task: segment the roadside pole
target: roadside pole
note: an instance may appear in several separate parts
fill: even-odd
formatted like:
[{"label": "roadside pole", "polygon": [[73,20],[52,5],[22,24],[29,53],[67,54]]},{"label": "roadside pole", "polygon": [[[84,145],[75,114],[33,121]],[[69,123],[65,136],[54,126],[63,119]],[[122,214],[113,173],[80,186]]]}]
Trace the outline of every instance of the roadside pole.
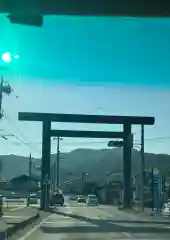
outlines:
[{"label": "roadside pole", "polygon": [[44,184],[46,184],[46,189],[45,187],[46,191],[46,196],[45,205],[45,209],[47,212],[48,208],[48,186],[49,182],[48,181]]},{"label": "roadside pole", "polygon": [[3,78],[1,79],[0,88],[0,120],[2,117],[2,111],[1,113],[2,109],[2,100],[3,86]]},{"label": "roadside pole", "polygon": [[56,190],[56,161],[54,164],[53,175],[54,173],[53,180],[53,192],[57,191]]},{"label": "roadside pole", "polygon": [[153,213],[155,205],[155,203],[154,199],[155,201],[154,196],[154,171],[152,167],[151,172],[151,189],[152,203],[152,213]]},{"label": "roadside pole", "polygon": [[82,170],[81,177],[81,183],[82,193],[83,195],[84,185],[84,174],[85,174]]},{"label": "roadside pole", "polygon": [[59,167],[60,163],[60,154],[59,145],[60,139],[58,135],[57,140],[57,187],[59,190],[59,179],[60,179],[59,174],[60,170],[59,172],[60,165]]},{"label": "roadside pole", "polygon": [[145,166],[144,151],[144,125],[141,125],[141,211],[144,212],[144,204],[145,206],[144,201],[144,176]]},{"label": "roadside pole", "polygon": [[29,179],[28,192],[27,202],[27,206],[29,206],[30,198],[31,184],[32,169],[32,159],[31,154],[30,152],[29,161]]}]

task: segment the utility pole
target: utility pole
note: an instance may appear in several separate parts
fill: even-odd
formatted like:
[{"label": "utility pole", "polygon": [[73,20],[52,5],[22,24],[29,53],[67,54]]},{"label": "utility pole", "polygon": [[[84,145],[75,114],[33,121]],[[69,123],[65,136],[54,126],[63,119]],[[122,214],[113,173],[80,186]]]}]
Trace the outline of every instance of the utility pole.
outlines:
[{"label": "utility pole", "polygon": [[53,169],[53,190],[55,193],[56,187],[56,161],[55,161]]},{"label": "utility pole", "polygon": [[82,193],[83,195],[84,183],[84,176],[85,174],[82,170],[81,177],[81,181]]},{"label": "utility pole", "polygon": [[85,176],[89,176],[87,175],[89,174],[83,171],[81,173],[81,181],[82,193],[83,195],[84,184],[84,182],[85,178],[84,180]]},{"label": "utility pole", "polygon": [[60,153],[59,146],[60,148],[59,144],[60,138],[58,135],[57,140],[57,157],[56,161],[57,165],[57,187],[59,190],[59,184],[60,176],[59,175],[60,171],[59,167],[60,169]]},{"label": "utility pole", "polygon": [[144,212],[144,204],[145,206],[144,201],[144,176],[145,166],[144,151],[144,125],[141,125],[141,211]]},{"label": "utility pole", "polygon": [[3,93],[6,93],[7,95],[11,94],[11,90],[12,92],[10,85],[8,84],[9,85],[4,85],[4,81],[3,77],[1,77],[0,88],[0,119],[1,119],[3,115],[2,112],[2,101]]},{"label": "utility pole", "polygon": [[53,168],[54,166],[54,185],[58,185],[57,186],[59,189],[60,181],[60,159],[61,161],[60,153],[60,149],[59,151],[60,147],[60,140],[62,140],[64,139],[58,136],[57,138],[53,138],[53,140],[57,140],[57,146],[56,159],[56,163],[55,161]]},{"label": "utility pole", "polygon": [[50,191],[53,191],[54,177],[54,164],[52,164],[51,167],[51,172],[50,177],[51,175],[50,182]]},{"label": "utility pole", "polygon": [[2,101],[3,87],[3,77],[2,77],[0,85],[0,120],[2,117]]},{"label": "utility pole", "polygon": [[56,163],[55,161],[52,165],[51,170],[51,189],[53,193],[55,191],[56,177],[56,171],[55,173],[56,169]]},{"label": "utility pole", "polygon": [[32,159],[31,154],[30,152],[29,161],[29,179],[28,192],[27,205],[28,207],[29,205],[30,196],[31,184],[32,170]]}]

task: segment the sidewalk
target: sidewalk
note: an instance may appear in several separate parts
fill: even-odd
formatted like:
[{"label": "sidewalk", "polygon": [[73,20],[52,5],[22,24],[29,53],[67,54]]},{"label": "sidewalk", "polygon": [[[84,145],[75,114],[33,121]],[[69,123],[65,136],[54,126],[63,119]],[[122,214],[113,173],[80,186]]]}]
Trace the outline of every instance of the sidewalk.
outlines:
[{"label": "sidewalk", "polygon": [[5,212],[2,218],[7,224],[11,224],[20,222],[33,216],[37,214],[38,213],[38,209],[30,208],[27,207],[23,208],[19,208],[14,211],[9,211]]},{"label": "sidewalk", "polygon": [[38,219],[39,215],[38,209],[30,208],[20,208],[14,211],[9,211],[4,213],[3,217],[0,218],[0,239],[2,239],[2,240],[7,238],[7,236],[10,236],[18,230],[18,229],[23,228],[28,224],[29,224],[35,220]]},{"label": "sidewalk", "polygon": [[139,218],[141,221],[151,221],[160,222],[169,223],[170,225],[170,217],[164,217],[161,213],[157,212],[155,212],[152,216],[151,212],[152,214],[152,209],[148,208],[146,208],[145,207],[144,212],[141,212],[139,207],[133,207],[132,209],[128,209],[128,210],[121,209],[120,212],[122,211],[123,212],[127,214],[132,218],[137,219]]},{"label": "sidewalk", "polygon": [[22,209],[26,207],[27,206],[16,206],[18,205],[15,206],[3,207],[3,214],[5,214],[9,212],[15,211],[19,211],[17,210]]}]

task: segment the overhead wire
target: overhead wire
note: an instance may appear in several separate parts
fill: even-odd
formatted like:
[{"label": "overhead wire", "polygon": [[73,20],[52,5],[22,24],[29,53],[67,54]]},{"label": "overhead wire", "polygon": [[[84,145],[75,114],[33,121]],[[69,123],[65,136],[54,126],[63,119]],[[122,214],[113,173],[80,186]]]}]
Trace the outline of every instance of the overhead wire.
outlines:
[{"label": "overhead wire", "polygon": [[[2,114],[3,112],[4,117],[13,128],[25,139],[23,140],[15,135],[13,136],[22,143],[26,145],[35,151],[39,153],[41,153],[41,150],[36,147],[34,147],[34,143],[29,140],[21,131],[13,122],[9,116],[8,116],[4,110],[3,108],[2,110]],[[15,98],[19,99],[19,97],[15,94],[13,89],[12,88],[12,92],[15,97]]]},{"label": "overhead wire", "polygon": [[[28,146],[38,152],[40,152],[42,151],[33,145],[42,144],[42,142],[31,142],[21,131],[12,121],[10,118],[3,109],[2,109],[5,119],[12,125],[14,129],[16,129],[20,135],[24,138],[24,141],[16,136],[15,137],[22,143]],[[96,141],[80,142],[75,142],[71,141],[70,144],[66,139],[66,143],[72,145],[81,145],[98,144],[105,144],[108,142],[106,141]],[[161,137],[149,138],[145,138],[145,141],[159,141],[170,140],[170,136],[166,136],[168,137]],[[136,140],[135,139],[134,144],[138,145],[140,144],[140,140]],[[19,97],[17,96],[15,97],[19,99]],[[55,143],[51,142],[53,143],[51,144],[57,144]],[[15,142],[14,144],[16,144]]]},{"label": "overhead wire", "polygon": [[[13,128],[17,130],[22,136],[24,139],[24,141],[21,140],[23,139],[18,138],[15,136],[18,140],[24,144],[25,144],[32,148],[38,152],[41,152],[41,150],[34,147],[33,145],[40,144],[42,144],[42,142],[31,142],[21,131],[12,121],[10,118],[3,109],[2,109],[5,119],[11,124]],[[79,145],[97,144],[106,144],[107,141],[93,141],[83,142],[79,142],[79,143],[71,141],[70,143],[69,143],[66,138],[66,142],[68,145],[68,143],[72,145],[72,144]],[[145,141],[155,141],[170,140],[170,136],[165,136],[167,137],[161,137],[149,138],[145,138]],[[134,142],[135,144],[139,144],[140,142],[140,140],[135,140]],[[52,144],[57,144],[53,142],[52,142]]]},{"label": "overhead wire", "polygon": [[[81,142],[77,142],[79,143],[71,141],[69,143],[69,140],[65,139],[64,138],[64,143],[74,144],[78,145],[83,144],[103,144],[107,143],[107,139],[106,141],[91,141],[83,142],[85,141]],[[166,137],[161,137],[149,138],[145,138],[145,141],[157,141],[166,140],[170,140],[170,136]],[[135,140],[134,142],[135,144],[139,144],[140,142],[140,140]],[[42,142],[34,142],[34,144],[42,144]],[[52,142],[52,144],[57,144],[53,142]]]},{"label": "overhead wire", "polygon": [[16,134],[13,134],[16,139],[17,139],[24,144],[28,146],[34,150],[39,153],[41,153],[41,150],[34,146],[34,142],[33,144],[21,131],[13,122],[9,116],[8,116],[4,110],[3,108],[2,110],[4,117],[13,128],[17,131],[18,131],[18,133],[22,136],[24,140],[23,140],[15,135]]},{"label": "overhead wire", "polygon": [[[108,140],[104,141],[93,141],[83,142],[79,142],[79,143],[71,141],[72,142],[68,142],[67,139],[64,139],[64,143],[66,141],[67,143],[71,145],[73,144],[77,145],[96,144],[105,144],[107,141]],[[4,111],[3,109],[4,114],[5,114],[9,121],[11,121],[11,122],[21,135],[25,138],[26,142],[36,145],[38,144],[42,144],[42,142],[32,142],[26,138],[26,137],[20,130],[17,126],[13,124],[11,120]],[[165,136],[167,137],[162,137],[146,138],[143,140],[147,141],[157,141],[170,140],[170,136]],[[134,139],[134,144],[138,145],[138,143],[139,145],[141,140],[137,139],[135,141]],[[16,98],[20,100],[19,96],[18,96],[14,94]],[[17,76],[19,76],[19,74],[17,71]],[[56,144],[53,142],[51,142],[51,144]],[[12,91],[13,93],[15,92],[13,91]],[[38,151],[40,151],[39,149]]]}]

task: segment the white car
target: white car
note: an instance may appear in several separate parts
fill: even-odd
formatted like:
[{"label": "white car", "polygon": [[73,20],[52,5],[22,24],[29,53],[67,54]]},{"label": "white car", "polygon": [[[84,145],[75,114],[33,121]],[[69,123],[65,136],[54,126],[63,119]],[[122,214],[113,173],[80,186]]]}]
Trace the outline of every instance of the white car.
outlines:
[{"label": "white car", "polygon": [[165,203],[162,210],[162,215],[166,217],[166,216],[170,216],[170,203]]},{"label": "white car", "polygon": [[28,203],[31,204],[37,204],[38,202],[38,201],[36,193],[30,193],[28,200]]},{"label": "white car", "polygon": [[87,205],[96,206],[98,205],[98,200],[96,195],[92,194],[91,194],[89,195],[88,196],[86,202]]},{"label": "white car", "polygon": [[79,195],[77,198],[77,202],[82,203],[86,203],[86,197],[83,195]]}]

